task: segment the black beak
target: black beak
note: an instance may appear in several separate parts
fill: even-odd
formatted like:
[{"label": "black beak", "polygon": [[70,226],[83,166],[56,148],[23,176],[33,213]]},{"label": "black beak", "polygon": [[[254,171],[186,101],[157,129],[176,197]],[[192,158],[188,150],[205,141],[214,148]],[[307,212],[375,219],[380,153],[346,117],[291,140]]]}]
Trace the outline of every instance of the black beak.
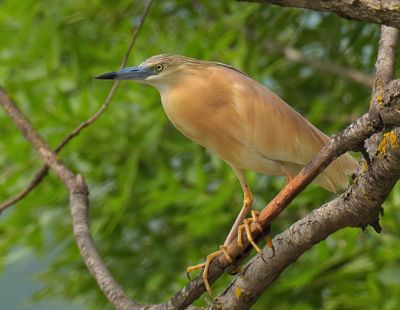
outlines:
[{"label": "black beak", "polygon": [[114,80],[116,78],[117,74],[117,72],[109,72],[111,73],[106,73],[95,77],[95,79],[101,79],[110,80]]},{"label": "black beak", "polygon": [[95,79],[114,80],[133,80],[142,81],[146,79],[148,77],[154,74],[152,71],[146,68],[136,67],[128,67],[130,68],[125,68],[115,72],[111,72],[100,75],[95,77]]}]

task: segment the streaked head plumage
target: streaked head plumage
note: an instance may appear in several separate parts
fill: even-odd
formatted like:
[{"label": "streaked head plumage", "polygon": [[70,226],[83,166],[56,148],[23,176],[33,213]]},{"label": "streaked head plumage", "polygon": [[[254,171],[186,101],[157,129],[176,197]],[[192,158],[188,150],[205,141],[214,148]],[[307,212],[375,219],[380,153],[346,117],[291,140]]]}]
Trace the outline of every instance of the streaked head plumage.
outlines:
[{"label": "streaked head plumage", "polygon": [[241,73],[240,71],[228,65],[216,62],[198,60],[196,59],[184,56],[169,54],[159,54],[151,57],[145,60],[138,66],[123,69],[117,72],[112,72],[101,75],[95,78],[101,79],[132,80],[143,83],[149,84],[159,89],[177,81],[181,78],[189,75],[203,77],[211,74],[210,67],[221,66]]}]

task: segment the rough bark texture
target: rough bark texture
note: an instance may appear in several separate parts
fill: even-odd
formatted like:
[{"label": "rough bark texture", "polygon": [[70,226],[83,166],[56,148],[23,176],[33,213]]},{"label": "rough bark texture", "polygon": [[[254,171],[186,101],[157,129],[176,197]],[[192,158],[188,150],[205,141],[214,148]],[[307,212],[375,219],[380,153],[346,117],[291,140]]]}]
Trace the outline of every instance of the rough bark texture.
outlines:
[{"label": "rough bark texture", "polygon": [[400,28],[400,5],[398,0],[328,0],[330,1],[322,0],[238,0],[245,2],[257,2],[267,4],[274,4],[287,7],[303,8],[317,11],[330,12],[335,13],[342,17],[379,24]]},{"label": "rough bark texture", "polygon": [[[353,150],[359,150],[365,140],[375,133],[380,131],[385,127],[400,126],[400,80],[395,80],[389,84],[385,91],[383,103],[377,113],[367,113],[349,126],[342,132],[332,138],[331,143],[322,149],[313,161],[309,164],[293,179],[285,186],[282,190],[261,212],[259,216],[260,224],[266,229],[274,218],[278,216],[301,191],[333,160],[347,151]],[[168,302],[168,306],[172,308],[183,309],[189,305],[205,291],[204,283],[200,274],[181,290]],[[230,264],[222,254],[211,263],[209,274],[210,283],[216,280]],[[237,241],[235,240],[226,247],[229,254],[238,263],[246,255],[249,248],[242,250],[238,247]],[[344,226],[364,227],[377,221],[378,214],[376,211],[372,217],[368,214],[359,214],[360,218],[356,222],[348,223]],[[396,131],[397,136],[387,136],[383,142],[386,146],[392,143],[393,147],[398,147],[399,136]],[[375,180],[379,179],[381,175],[375,175],[375,168],[368,180],[370,188],[375,188]],[[262,235],[255,224],[251,224],[251,233],[255,239],[260,239]],[[366,194],[362,186],[354,185],[355,189],[353,195],[361,197]],[[324,225],[328,231],[336,231],[335,225],[325,220]],[[384,189],[389,192],[394,185],[388,180]],[[291,260],[290,255],[296,256],[296,249],[291,252],[287,252],[287,262]],[[381,202],[380,198],[371,206],[379,210]],[[243,234],[243,241],[248,247],[247,236]],[[391,167],[386,163],[381,166],[387,170]],[[347,192],[340,196],[343,200],[349,194]],[[283,269],[288,265],[281,261]],[[310,242],[308,249],[315,243]],[[386,192],[382,192],[382,196],[386,196]],[[361,210],[365,210],[360,202]],[[279,248],[279,243],[274,246]],[[311,240],[307,238],[307,243]],[[388,156],[384,153],[383,157]]]},{"label": "rough bark texture", "polygon": [[[282,233],[274,238],[275,252],[274,257],[269,257],[268,248],[264,248],[266,264],[259,256],[254,257],[244,268],[242,273],[216,298],[215,303],[207,309],[248,309],[264,291],[281,273],[284,269],[310,248],[334,232],[345,227],[365,227],[376,220],[379,215],[381,205],[400,176],[400,145],[396,143],[389,143],[385,152],[374,159],[367,171],[358,177],[354,185],[343,194],[320,208],[315,210]],[[400,128],[392,132],[396,140],[400,142]]]},{"label": "rough bark texture", "polygon": [[[375,80],[373,85],[370,103],[370,111],[376,112],[382,102],[384,94],[384,89],[389,82],[393,79],[396,59],[396,52],[399,39],[399,30],[396,28],[384,26],[381,26],[381,34],[379,44],[377,59],[375,65],[376,74],[375,75]],[[363,154],[366,159],[373,157],[377,150],[378,142],[382,137],[382,133],[375,134],[365,142],[365,147],[367,152]]]}]

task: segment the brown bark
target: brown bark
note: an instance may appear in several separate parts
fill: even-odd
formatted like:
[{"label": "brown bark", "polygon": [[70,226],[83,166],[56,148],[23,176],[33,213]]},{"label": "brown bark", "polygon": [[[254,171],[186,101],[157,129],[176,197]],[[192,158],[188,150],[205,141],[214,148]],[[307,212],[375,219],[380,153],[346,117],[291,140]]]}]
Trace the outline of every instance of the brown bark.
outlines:
[{"label": "brown bark", "polygon": [[273,4],[287,7],[302,8],[316,11],[329,12],[334,13],[342,17],[379,24],[400,28],[400,9],[398,0],[316,0],[238,0],[245,2],[257,2],[267,4]]}]

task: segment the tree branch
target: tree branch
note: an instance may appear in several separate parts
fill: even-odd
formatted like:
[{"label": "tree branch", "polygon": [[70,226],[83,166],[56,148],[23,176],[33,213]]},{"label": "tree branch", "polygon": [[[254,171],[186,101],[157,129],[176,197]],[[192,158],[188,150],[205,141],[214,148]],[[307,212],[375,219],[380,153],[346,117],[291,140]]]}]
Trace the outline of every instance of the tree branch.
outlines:
[{"label": "tree branch", "polygon": [[[325,146],[309,164],[294,178],[284,187],[281,191],[260,213],[259,218],[259,222],[264,229],[267,229],[270,224],[308,184],[326,167],[335,159],[342,154],[348,151],[358,151],[363,142],[374,133],[381,131],[384,126],[390,127],[395,126],[400,126],[400,80],[395,80],[390,83],[385,90],[382,106],[378,109],[378,113],[367,113],[351,124],[344,130],[332,138],[329,144]],[[189,305],[201,295],[206,290],[200,274],[169,300],[168,305],[179,309],[183,309]],[[221,276],[225,268],[231,265],[224,255],[220,255],[211,263],[209,271],[209,281],[211,283]],[[232,241],[227,247],[228,254],[233,258],[235,263],[243,259],[249,250],[250,250],[246,234],[242,236],[244,244],[244,249],[240,249],[236,240]],[[262,236],[258,229],[257,225],[252,223],[250,227],[253,238],[259,240]],[[400,141],[393,138],[393,136],[388,136],[385,143],[388,145],[389,141],[394,141],[393,147]],[[372,222],[365,221],[359,222],[364,226],[375,223],[376,216]],[[363,195],[363,191],[359,190],[354,194]]]},{"label": "tree branch", "polygon": [[400,9],[398,0],[328,0],[330,1],[322,0],[238,0],[242,2],[257,2],[267,4],[273,4],[281,6],[290,7],[302,8],[316,11],[329,12],[334,13],[342,17],[352,19],[374,23],[400,28]]},{"label": "tree branch", "polygon": [[[320,150],[316,157],[293,179],[284,187],[281,191],[261,212],[259,216],[259,221],[263,228],[267,229],[270,224],[290,203],[304,188],[336,158],[348,151],[363,151],[364,142],[374,134],[379,132],[385,127],[389,128],[400,125],[400,79],[389,83],[381,95],[380,103],[375,110],[370,111],[347,127],[344,131],[332,137],[330,143]],[[205,291],[205,287],[200,274],[197,277],[175,295],[168,303],[171,307],[184,308],[189,305]],[[211,263],[209,270],[209,279],[211,283],[221,276],[224,271],[230,264],[224,255],[221,255]],[[236,263],[242,259],[245,254],[249,251],[248,247],[247,236],[243,235],[243,239],[245,243],[245,250],[240,249],[235,239],[226,249]],[[251,224],[251,230],[252,236],[256,239],[260,239],[262,235],[255,224]],[[385,78],[390,77],[390,73],[388,73],[377,64],[377,69]],[[374,225],[377,221],[377,214],[373,221],[365,222],[364,227],[369,224]],[[395,38],[396,36],[385,31],[386,35]],[[390,137],[386,137],[384,142],[391,141]],[[388,54],[394,56],[395,52],[393,50]],[[385,59],[380,59],[379,61],[386,64]],[[391,46],[396,46],[393,40]],[[310,243],[308,249],[314,244]],[[282,270],[287,266],[282,266]],[[382,45],[385,41],[381,40]],[[234,295],[230,295],[232,299]]]},{"label": "tree branch", "polygon": [[[81,131],[96,121],[105,111],[111,102],[119,85],[120,81],[115,81],[112,86],[104,102],[98,111],[89,118],[81,123],[64,138],[60,144],[56,147],[54,152],[57,154],[75,137],[80,134]],[[0,204],[0,213],[9,207],[13,205],[28,195],[43,179],[48,173],[49,166],[44,165],[35,175],[29,183],[21,192],[1,203]],[[121,63],[120,68],[122,69],[126,64],[142,27],[151,7],[153,0],[149,0],[146,5],[144,12],[142,14],[138,24],[134,29],[130,43]]]},{"label": "tree branch", "polygon": [[317,59],[304,54],[300,51],[291,47],[287,46],[283,46],[275,42],[271,41],[267,41],[265,45],[266,49],[273,52],[280,54],[289,60],[295,62],[307,65],[320,71],[334,75],[339,76],[357,83],[369,88],[373,85],[374,77],[358,70],[352,69],[347,68],[330,62]]},{"label": "tree branch", "polygon": [[[387,84],[381,95],[380,104],[376,105],[376,109],[370,111],[347,127],[344,131],[332,137],[332,139],[302,171],[284,187],[281,191],[260,213],[259,220],[263,228],[267,229],[270,224],[309,183],[335,159],[345,152],[363,150],[364,141],[376,133],[381,131],[384,127],[388,128],[400,125],[400,79]],[[205,289],[201,276],[201,274],[180,291],[168,303],[178,308],[183,308],[199,297]],[[219,277],[230,264],[222,254],[211,265],[209,271],[209,279],[211,283]],[[235,239],[227,248],[228,253],[237,262],[244,256]],[[387,80],[391,75],[385,71],[391,66],[386,66],[387,62],[394,64],[393,60],[378,59],[377,63],[384,63],[386,70],[377,64],[377,71]],[[399,146],[397,137],[390,132],[389,136],[384,136],[383,145]],[[374,225],[377,221],[378,216],[376,212],[374,217],[358,222],[363,228],[369,224]],[[262,235],[255,224],[251,224],[251,235],[258,240]],[[382,35],[392,39],[396,37],[393,33],[384,31]],[[362,188],[355,191],[356,195],[366,195]],[[370,176],[371,186],[374,186],[374,177]],[[383,188],[389,192],[393,185]],[[393,46],[398,42],[392,41],[388,46]],[[388,55],[394,56],[395,52],[392,50]],[[386,45],[386,41],[382,39],[380,43]],[[311,242],[305,250],[315,244]],[[221,305],[218,297],[216,304]],[[380,200],[374,206],[380,206]],[[288,265],[282,265],[281,271]],[[235,299],[234,295],[230,294],[230,298]],[[382,196],[386,197],[387,193],[383,192]],[[242,238],[247,241],[247,235]],[[322,235],[321,240],[327,236]],[[345,193],[341,197],[346,198]],[[382,147],[382,152],[386,151]],[[386,167],[385,171],[390,168]]]},{"label": "tree branch", "polygon": [[[376,76],[374,81],[370,103],[370,111],[377,114],[377,110],[382,103],[384,94],[384,89],[393,78],[394,74],[396,59],[396,52],[399,39],[399,30],[395,28],[389,27],[382,25],[377,58],[375,65]],[[377,133],[367,140],[365,144],[366,151],[363,155],[366,160],[368,160],[374,156],[377,150],[378,144],[382,137],[382,133]]]},{"label": "tree branch", "polygon": [[[262,293],[281,273],[285,268],[298,259],[299,256],[337,230],[347,227],[365,227],[379,216],[380,207],[396,182],[400,177],[400,149],[399,144],[389,144],[385,155],[375,158],[368,170],[357,178],[356,183],[340,196],[320,208],[315,210],[294,224],[288,229],[274,238],[275,252],[274,257],[268,257],[268,248],[264,248],[264,261],[257,255],[244,267],[242,272],[232,282],[216,299],[208,309],[248,309]],[[396,141],[400,141],[400,127],[393,131]]]},{"label": "tree branch", "polygon": [[118,309],[124,310],[131,309],[141,309],[141,306],[134,302],[126,295],[121,287],[116,282],[103,263],[96,249],[89,230],[87,212],[89,203],[87,187],[82,176],[73,174],[35,131],[30,123],[15,105],[2,88],[0,88],[0,105],[2,105],[16,126],[27,140],[31,143],[41,156],[44,161],[57,175],[67,188],[70,194],[70,205],[73,223],[73,227],[75,236],[81,255],[89,270],[96,280],[99,286],[111,303]]}]

